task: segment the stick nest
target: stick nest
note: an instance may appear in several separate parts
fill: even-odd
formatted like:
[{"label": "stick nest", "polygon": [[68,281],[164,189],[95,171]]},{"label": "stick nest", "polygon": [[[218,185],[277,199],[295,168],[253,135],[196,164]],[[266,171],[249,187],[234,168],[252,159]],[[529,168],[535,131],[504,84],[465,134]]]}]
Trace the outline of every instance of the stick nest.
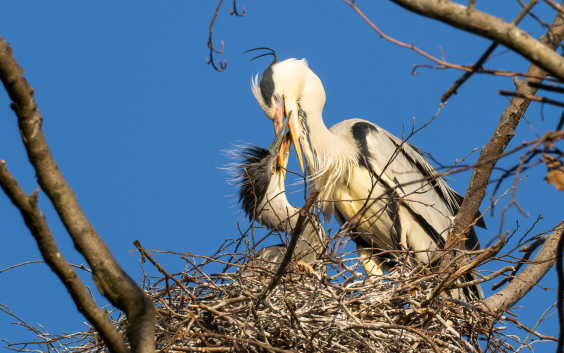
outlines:
[{"label": "stick nest", "polygon": [[[243,239],[227,240],[213,256],[202,256],[164,251],[147,251],[135,242],[142,255],[142,286],[156,306],[156,347],[158,352],[383,352],[514,352],[516,344],[521,347],[545,340],[558,341],[555,337],[545,336],[519,323],[515,318],[492,314],[477,303],[468,303],[452,298],[452,289],[461,286],[458,282],[448,282],[464,267],[475,267],[488,261],[511,260],[509,256],[517,247],[505,254],[494,256],[506,244],[502,238],[492,247],[466,255],[458,268],[434,272],[425,264],[415,265],[406,252],[396,251],[390,255],[397,257],[398,265],[385,275],[366,277],[358,258],[350,258],[351,254],[337,255],[329,240],[315,262],[309,265],[297,259],[291,262],[278,284],[268,291],[279,264],[261,260],[248,242],[246,253],[237,253]],[[2,305],[4,311],[18,319],[19,323],[38,334],[34,342],[8,343],[7,348],[22,352],[108,352],[107,348],[93,327],[84,332],[58,335],[49,334],[41,325],[39,330],[24,322]],[[183,272],[170,273],[152,258],[156,253],[164,253],[186,263]],[[115,309],[108,313],[112,323],[127,342],[126,328],[129,322],[124,314]],[[508,266],[485,277],[478,274],[482,281],[490,280],[509,270],[516,273],[517,268]],[[523,334],[524,339],[504,333],[507,324],[514,324]],[[40,350],[29,350],[30,345],[40,346]],[[520,243],[519,247],[539,237]],[[507,276],[501,283],[513,277]]]},{"label": "stick nest", "polygon": [[[274,277],[277,265],[255,259],[232,266],[216,257],[204,257],[202,264],[196,265],[197,257],[187,254],[179,254],[188,264],[184,272],[159,276],[144,275],[143,282],[146,291],[157,307],[157,326],[156,333],[157,349],[163,352],[357,352],[479,352],[485,351],[506,352],[515,350],[496,327],[505,317],[496,318],[475,306],[449,297],[449,291],[436,291],[443,278],[421,266],[411,266],[408,261],[385,275],[368,278],[360,270],[358,259],[317,261],[311,266],[301,262],[293,262],[280,282],[270,293],[263,293]],[[84,350],[104,350],[103,344],[96,335],[94,330],[90,330],[93,335],[81,345]],[[121,315],[113,321],[125,338],[126,318]],[[219,263],[227,265],[220,273],[206,274],[205,269]],[[330,267],[341,270],[332,276],[327,275],[323,269]],[[148,255],[149,259],[158,267],[157,263]]]}]

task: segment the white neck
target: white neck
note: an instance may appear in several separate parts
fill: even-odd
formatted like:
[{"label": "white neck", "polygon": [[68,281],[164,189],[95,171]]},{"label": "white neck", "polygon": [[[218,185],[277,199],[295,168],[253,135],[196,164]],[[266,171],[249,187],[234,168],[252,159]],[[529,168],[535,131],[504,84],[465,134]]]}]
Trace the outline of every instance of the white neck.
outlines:
[{"label": "white neck", "polygon": [[[348,184],[350,169],[351,165],[356,164],[357,154],[356,143],[345,135],[335,135],[327,128],[323,121],[322,112],[325,101],[324,91],[321,100],[319,92],[323,90],[320,80],[312,73],[315,79],[307,80],[298,103],[300,111],[300,122],[302,126],[301,143],[302,149],[306,159],[312,188],[321,191],[320,199],[332,199],[332,190],[337,182]],[[323,184],[323,188],[318,187]]]}]

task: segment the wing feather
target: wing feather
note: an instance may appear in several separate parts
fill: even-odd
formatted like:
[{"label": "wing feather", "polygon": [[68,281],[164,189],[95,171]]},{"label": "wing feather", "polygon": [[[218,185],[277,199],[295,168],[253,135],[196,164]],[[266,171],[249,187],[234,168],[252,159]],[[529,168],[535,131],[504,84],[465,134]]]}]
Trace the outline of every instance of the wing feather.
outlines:
[{"label": "wing feather", "polygon": [[[454,218],[460,207],[463,197],[448,186],[444,179],[426,158],[428,154],[421,149],[408,143],[402,143],[400,139],[373,123],[360,119],[352,119],[343,121],[335,125],[330,129],[332,133],[339,135],[352,134],[352,138],[357,142],[361,155],[358,163],[361,167],[364,159],[368,159],[374,172],[381,176],[381,180],[396,191],[404,198],[404,202],[414,212],[421,216],[436,232],[444,237],[449,233],[444,231],[451,226]],[[468,244],[474,247],[478,242],[474,232],[470,232]],[[388,163],[401,145],[399,152],[392,161]],[[476,226],[485,226],[482,222],[478,222]]]},{"label": "wing feather", "polygon": [[[444,201],[453,216],[456,214],[460,206],[460,205],[457,201],[457,196],[461,196],[448,186],[448,185],[433,166],[429,162],[425,157],[431,156],[421,149],[408,143],[404,143],[401,150],[402,154],[411,161],[411,162],[419,171],[422,177],[426,178],[429,183],[436,184],[435,189],[437,193]],[[385,130],[379,128],[380,131],[391,140],[390,141],[394,144],[394,148],[400,146],[402,141],[398,138]]]}]

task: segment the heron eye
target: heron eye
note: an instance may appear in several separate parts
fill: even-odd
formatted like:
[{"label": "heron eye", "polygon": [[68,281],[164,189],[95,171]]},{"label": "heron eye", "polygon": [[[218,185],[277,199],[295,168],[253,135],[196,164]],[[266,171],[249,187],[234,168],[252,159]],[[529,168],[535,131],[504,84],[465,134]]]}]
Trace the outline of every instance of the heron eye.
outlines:
[{"label": "heron eye", "polygon": [[276,101],[278,101],[280,98],[280,96],[276,93],[274,93],[273,96]]}]

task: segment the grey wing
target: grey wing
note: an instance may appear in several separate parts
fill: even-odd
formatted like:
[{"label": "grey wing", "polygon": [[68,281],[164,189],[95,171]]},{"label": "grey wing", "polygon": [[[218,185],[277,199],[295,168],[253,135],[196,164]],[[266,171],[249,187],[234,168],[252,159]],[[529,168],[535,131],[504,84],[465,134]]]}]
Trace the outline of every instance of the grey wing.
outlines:
[{"label": "grey wing", "polygon": [[[397,157],[400,161],[404,158],[408,159],[418,172],[412,171],[414,178],[406,175],[399,175],[394,172],[400,183],[409,182],[414,182],[417,177],[423,178],[427,180],[434,190],[431,193],[424,196],[414,195],[414,200],[423,202],[431,200],[434,201],[434,207],[444,212],[448,210],[451,217],[457,214],[464,198],[450,187],[440,175],[438,171],[429,163],[425,156],[429,156],[423,150],[408,143],[404,143],[401,147],[401,154]],[[479,242],[473,227],[468,234],[465,247],[469,249],[480,249]],[[395,148],[399,147],[402,141],[385,130],[377,127],[381,133],[387,137],[394,144]],[[475,225],[485,229],[485,222],[481,217]],[[425,186],[419,190],[429,190]],[[476,218],[480,216],[480,212],[477,212]],[[439,232],[445,230],[434,228]],[[421,211],[422,207],[414,206]],[[446,206],[446,210],[440,206],[442,205]],[[422,216],[427,212],[423,211]],[[422,185],[416,183],[413,185]]]},{"label": "grey wing", "polygon": [[[402,154],[405,158],[409,159],[412,164],[419,171],[420,175],[427,179],[431,183],[438,195],[443,201],[454,216],[460,207],[458,199],[461,196],[448,186],[448,185],[437,170],[429,163],[425,156],[429,155],[421,149],[408,143],[404,143],[401,150]],[[387,131],[380,128],[382,134],[388,137],[393,143],[395,148],[401,145],[402,141]]]},{"label": "grey wing", "polygon": [[352,135],[358,146],[360,153],[359,166],[363,168],[363,163],[369,163],[371,171],[379,175],[381,182],[391,186],[403,199],[403,203],[433,227],[437,233],[442,234],[451,224],[454,210],[457,205],[450,188],[440,179],[437,171],[412,147],[406,144],[401,145],[401,141],[373,123],[358,119],[349,121]]},{"label": "grey wing", "polygon": [[[458,213],[464,197],[455,191],[446,183],[444,178],[439,176],[438,172],[428,161],[426,158],[431,156],[422,149],[405,142],[402,147],[403,153],[420,169],[426,174],[431,177],[436,178],[436,187],[439,194],[448,204],[454,215]],[[388,136],[394,143],[397,147],[401,144],[401,140],[388,132],[384,130],[381,131]],[[486,226],[483,217],[477,221],[476,226],[486,229]],[[475,217],[476,219],[482,214],[478,211]]]}]

